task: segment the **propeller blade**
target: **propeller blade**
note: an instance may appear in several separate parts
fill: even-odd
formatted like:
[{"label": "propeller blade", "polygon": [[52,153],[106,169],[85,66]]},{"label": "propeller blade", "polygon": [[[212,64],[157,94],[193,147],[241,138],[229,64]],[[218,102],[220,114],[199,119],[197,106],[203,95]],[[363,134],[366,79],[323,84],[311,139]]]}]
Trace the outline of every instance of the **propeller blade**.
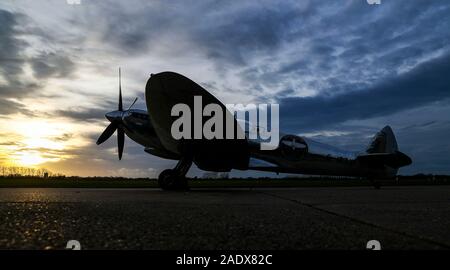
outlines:
[{"label": "propeller blade", "polygon": [[99,145],[104,142],[112,136],[114,132],[117,128],[117,125],[114,123],[110,123],[100,136],[97,141],[96,144]]},{"label": "propeller blade", "polygon": [[120,160],[121,160],[124,147],[124,131],[120,128],[118,128],[117,131],[118,148],[119,161]]},{"label": "propeller blade", "polygon": [[119,102],[118,109],[119,111],[123,111],[122,99],[121,84],[121,70],[119,67]]},{"label": "propeller blade", "polygon": [[138,97],[136,97],[132,104],[131,104],[128,109],[129,111],[134,104],[135,104],[138,99]]}]

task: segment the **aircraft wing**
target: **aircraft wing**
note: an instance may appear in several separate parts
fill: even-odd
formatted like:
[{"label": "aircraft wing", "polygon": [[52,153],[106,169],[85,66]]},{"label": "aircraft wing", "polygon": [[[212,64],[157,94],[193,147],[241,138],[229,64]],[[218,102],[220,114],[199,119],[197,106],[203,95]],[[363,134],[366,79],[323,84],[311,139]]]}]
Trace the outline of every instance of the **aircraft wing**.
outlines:
[{"label": "aircraft wing", "polygon": [[[233,168],[240,169],[247,167],[249,157],[247,140],[243,139],[194,139],[194,131],[202,128],[206,119],[201,119],[200,127],[196,126],[195,111],[200,110],[201,114],[205,106],[209,104],[217,104],[222,108],[224,119],[226,114],[231,114],[224,105],[215,97],[198,84],[183,75],[173,72],[161,72],[163,73],[153,74],[147,81],[145,97],[147,108],[152,125],[164,148],[168,151],[174,154],[184,156],[188,151],[194,155],[194,161],[199,168],[209,170],[227,171]],[[171,109],[177,104],[183,104],[187,105],[192,113],[191,122],[191,127],[192,134],[190,139],[186,139],[176,140],[171,133],[171,127],[176,118],[171,115]],[[201,108],[195,108],[195,97],[201,97]],[[233,116],[234,122],[233,132],[240,128]],[[223,129],[225,134],[228,127],[225,124]]]}]

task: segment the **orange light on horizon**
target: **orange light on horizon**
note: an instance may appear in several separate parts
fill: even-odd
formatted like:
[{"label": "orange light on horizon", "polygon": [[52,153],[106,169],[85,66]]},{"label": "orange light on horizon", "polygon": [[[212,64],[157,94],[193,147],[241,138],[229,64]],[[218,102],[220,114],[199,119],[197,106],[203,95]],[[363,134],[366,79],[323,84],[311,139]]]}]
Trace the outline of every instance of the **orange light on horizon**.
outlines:
[{"label": "orange light on horizon", "polygon": [[59,119],[51,119],[16,117],[14,121],[4,122],[0,122],[0,128],[5,131],[0,139],[0,161],[3,160],[2,164],[7,166],[30,167],[39,168],[40,165],[50,162],[57,162],[72,157],[71,150],[88,144],[86,139],[78,133],[79,127],[78,123],[69,122]]},{"label": "orange light on horizon", "polygon": [[22,166],[33,167],[41,164],[47,161],[46,159],[42,157],[39,153],[32,153],[22,152],[18,155],[17,160],[17,162]]}]

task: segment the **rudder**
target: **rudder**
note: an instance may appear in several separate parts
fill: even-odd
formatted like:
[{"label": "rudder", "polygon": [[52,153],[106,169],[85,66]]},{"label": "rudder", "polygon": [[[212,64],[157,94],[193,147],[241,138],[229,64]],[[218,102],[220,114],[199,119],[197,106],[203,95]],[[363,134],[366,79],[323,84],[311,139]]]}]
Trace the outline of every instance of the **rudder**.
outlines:
[{"label": "rudder", "polygon": [[394,134],[390,126],[386,126],[378,132],[372,139],[369,145],[366,150],[366,153],[370,154],[377,153],[394,153],[398,151],[398,145]]}]

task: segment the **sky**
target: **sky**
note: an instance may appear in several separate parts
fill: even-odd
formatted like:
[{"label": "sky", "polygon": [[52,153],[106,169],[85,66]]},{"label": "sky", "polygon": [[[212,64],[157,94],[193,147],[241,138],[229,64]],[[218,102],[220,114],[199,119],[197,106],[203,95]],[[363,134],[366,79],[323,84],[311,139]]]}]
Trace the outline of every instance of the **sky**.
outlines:
[{"label": "sky", "polygon": [[[123,160],[118,161],[115,137],[98,147],[95,142],[108,123],[103,114],[117,109],[118,89],[118,68],[122,67],[122,85],[125,108],[138,96],[137,108],[146,109],[144,95],[146,82],[150,74],[169,70],[183,74],[200,84],[225,103],[280,103],[280,128],[286,132],[307,136],[319,141],[355,151],[363,150],[375,133],[386,125],[393,127],[401,151],[413,157],[413,165],[401,169],[400,174],[430,173],[450,175],[450,2],[446,0],[382,0],[380,5],[369,5],[366,0],[224,1],[190,0],[158,1],[136,0],[125,1],[81,0],[81,5],[69,5],[66,0],[1,0],[0,6],[0,165],[37,167],[68,175],[103,176],[155,177],[161,170],[174,166],[174,162],[161,159],[145,153],[143,147],[126,138]],[[253,172],[231,172],[238,176],[260,176]],[[192,168],[190,175],[201,174],[200,170]]]}]

